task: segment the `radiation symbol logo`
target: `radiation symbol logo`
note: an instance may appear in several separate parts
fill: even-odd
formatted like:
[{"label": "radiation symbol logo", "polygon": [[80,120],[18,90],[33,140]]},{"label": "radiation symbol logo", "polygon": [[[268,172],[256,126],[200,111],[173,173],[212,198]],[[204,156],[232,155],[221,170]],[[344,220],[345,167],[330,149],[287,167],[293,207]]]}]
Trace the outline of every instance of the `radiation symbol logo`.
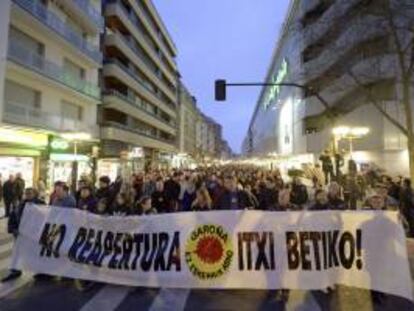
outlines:
[{"label": "radiation symbol logo", "polygon": [[219,277],[229,270],[234,253],[232,247],[231,238],[221,225],[208,224],[196,227],[190,234],[187,240],[185,252],[186,264],[193,275],[202,280],[214,279]]}]

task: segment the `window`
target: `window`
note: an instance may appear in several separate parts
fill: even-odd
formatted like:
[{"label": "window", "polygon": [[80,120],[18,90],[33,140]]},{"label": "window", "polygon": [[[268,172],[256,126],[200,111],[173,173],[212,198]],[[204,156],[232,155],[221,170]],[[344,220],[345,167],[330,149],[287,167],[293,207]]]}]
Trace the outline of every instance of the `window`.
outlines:
[{"label": "window", "polygon": [[83,107],[80,106],[66,101],[62,101],[61,103],[61,107],[62,119],[68,119],[72,120],[81,121],[83,120]]},{"label": "window", "polygon": [[65,73],[66,71],[69,75],[77,78],[83,80],[85,79],[85,69],[84,69],[79,66],[75,64],[71,61],[65,58],[64,61],[64,65]]},{"label": "window", "polygon": [[44,55],[44,45],[40,42],[31,37],[25,33],[14,27],[10,27],[9,38],[10,42],[14,43],[12,44],[17,44],[18,46],[19,47],[43,57]]},{"label": "window", "polygon": [[17,83],[10,80],[6,80],[5,87],[5,93],[4,97],[6,105],[11,106],[18,106],[24,108],[31,109],[29,110],[40,109],[41,105],[41,97],[40,92],[30,88]]}]

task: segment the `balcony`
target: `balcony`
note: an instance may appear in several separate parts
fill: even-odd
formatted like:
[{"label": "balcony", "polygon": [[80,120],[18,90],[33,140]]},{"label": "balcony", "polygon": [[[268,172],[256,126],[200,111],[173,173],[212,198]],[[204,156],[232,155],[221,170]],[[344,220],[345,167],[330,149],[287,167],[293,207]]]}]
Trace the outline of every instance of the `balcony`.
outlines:
[{"label": "balcony", "polygon": [[[138,21],[138,17],[133,13],[128,12],[124,6],[117,0],[108,0],[108,5],[105,14],[109,16],[114,15],[119,16],[121,20],[125,20],[121,17],[125,16],[128,21],[133,25],[133,29],[139,34],[138,39],[142,39],[144,42],[143,46],[147,49],[152,58],[160,63],[160,68],[162,63],[162,65],[169,69],[165,70],[165,74],[169,76],[170,80],[174,81],[174,79],[171,75],[171,72],[175,72],[176,66],[174,62],[168,62],[165,57],[162,56],[162,54],[155,43],[150,39],[143,28],[143,25]],[[119,8],[122,12],[122,16],[118,15],[116,8]]]},{"label": "balcony", "polygon": [[72,89],[95,99],[100,99],[100,88],[94,84],[88,82],[72,75],[62,67],[29,50],[18,43],[10,40],[8,50],[8,59],[28,69],[32,70],[64,85]]},{"label": "balcony", "polygon": [[[114,58],[105,60],[105,64],[109,65],[113,64],[126,74],[126,77],[130,77],[135,82],[144,90],[148,93],[153,97],[154,97],[161,103],[166,107],[161,108],[171,115],[175,115],[176,114],[175,110],[175,106],[167,101],[161,93],[155,91],[150,87],[139,77],[136,74],[132,69],[128,67],[118,60]],[[110,68],[109,66],[105,66],[104,71],[104,75],[106,71],[109,75],[116,74],[112,71],[116,68]],[[134,89],[137,87],[130,87]],[[125,81],[122,78],[121,81]]]},{"label": "balcony", "polygon": [[5,102],[3,114],[3,121],[15,124],[48,130],[62,132],[77,132],[82,131],[89,132],[93,132],[93,127],[88,125],[81,121],[68,118],[64,118],[60,115],[51,113],[37,108],[28,107],[21,103],[9,102]]},{"label": "balcony", "polygon": [[90,0],[70,0],[72,1],[64,0],[56,0],[60,4],[69,12],[78,19],[78,22],[82,24],[83,28],[85,28],[89,33],[94,34],[98,33],[103,32],[104,28],[104,20],[100,12],[92,5]]},{"label": "balcony", "polygon": [[174,101],[177,99],[176,92],[174,88],[170,86],[169,81],[168,82],[164,80],[161,73],[158,68],[146,54],[138,47],[127,37],[126,37],[119,32],[114,32],[114,33],[107,35],[105,39],[105,44],[108,46],[115,46],[122,51],[123,55],[124,54],[144,72],[147,77],[151,78],[152,82],[155,84],[168,96],[169,100]]},{"label": "balcony", "polygon": [[101,138],[105,140],[112,140],[125,142],[130,144],[137,145],[150,148],[159,149],[167,151],[176,151],[175,140],[166,140],[162,138],[157,135],[153,135],[139,129],[135,129],[125,125],[115,122],[108,121],[101,124]]},{"label": "balcony", "polygon": [[35,17],[39,21],[56,33],[61,37],[74,46],[75,49],[80,51],[84,54],[98,63],[102,64],[102,54],[99,49],[100,48],[89,43],[77,32],[63,21],[54,13],[48,10],[49,9],[37,0],[13,0],[14,3],[21,8]]},{"label": "balcony", "polygon": [[[132,96],[128,96],[123,94],[116,90],[108,90],[104,92],[104,96],[112,97],[110,96],[112,96],[138,109],[146,114],[147,116],[146,118],[150,117],[155,119],[157,120],[153,120],[158,123],[162,122],[163,131],[164,130],[169,132],[173,129],[174,129],[173,134],[175,134],[176,130],[176,122],[172,119],[168,121],[164,119],[157,114],[146,108],[145,107],[142,103],[142,102],[139,98]],[[151,122],[151,119],[147,120]],[[164,126],[166,125],[167,127]]]}]

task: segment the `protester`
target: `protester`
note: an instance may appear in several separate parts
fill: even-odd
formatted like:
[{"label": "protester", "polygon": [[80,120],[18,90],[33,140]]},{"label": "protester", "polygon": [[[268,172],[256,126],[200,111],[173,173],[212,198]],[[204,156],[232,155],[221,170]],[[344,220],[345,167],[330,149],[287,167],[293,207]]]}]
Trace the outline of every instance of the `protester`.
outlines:
[{"label": "protester", "polygon": [[346,206],[345,202],[341,197],[341,189],[340,185],[336,182],[331,182],[329,186],[328,193],[328,202],[330,206],[331,209],[338,210],[345,210]]},{"label": "protester", "polygon": [[71,208],[75,208],[76,206],[76,202],[75,198],[71,195],[69,193],[69,187],[63,182],[57,182],[55,185],[55,197],[52,203],[52,205],[58,207]]},{"label": "protester", "polygon": [[157,211],[159,213],[165,213],[169,212],[169,210],[166,196],[164,190],[164,185],[163,181],[161,177],[157,179],[155,191],[152,194],[151,199],[152,197],[153,206]]},{"label": "protester", "polygon": [[292,181],[290,196],[292,205],[293,204],[302,207],[307,203],[308,199],[308,194],[306,186],[302,184],[301,178],[297,176],[293,178],[293,183]]},{"label": "protester", "polygon": [[12,208],[12,204],[16,201],[15,186],[14,187],[15,180],[14,175],[9,175],[9,176],[8,180],[4,183],[3,188],[3,196],[5,207],[5,217],[9,217]]},{"label": "protester", "polygon": [[278,211],[293,211],[301,209],[297,206],[291,203],[290,196],[291,198],[291,194],[289,189],[282,189],[278,194],[278,202],[277,206],[275,210]]},{"label": "protester", "polygon": [[141,198],[137,205],[137,206],[133,212],[133,214],[138,215],[150,215],[157,214],[157,210],[156,209],[152,207],[152,202],[151,197],[147,196],[145,196]]},{"label": "protester", "polygon": [[400,193],[400,206],[402,214],[403,214],[407,221],[409,226],[409,231],[410,237],[414,237],[414,192],[411,185],[411,180],[407,178],[403,180],[403,182],[402,187]]},{"label": "protester", "polygon": [[96,192],[96,197],[98,201],[105,198],[110,207],[112,203],[115,196],[114,191],[111,189],[110,184],[111,182],[109,177],[107,176],[103,176],[99,178],[99,186]]},{"label": "protester", "polygon": [[180,183],[181,175],[179,172],[174,172],[172,177],[167,180],[164,184],[164,191],[167,207],[167,212],[174,212],[178,210],[179,197],[180,195],[181,187]]},{"label": "protester", "polygon": [[244,191],[238,188],[238,183],[236,177],[232,175],[227,175],[224,179],[224,184],[225,190],[219,199],[217,209],[228,209],[232,210],[243,209],[253,209],[254,205],[248,194]]},{"label": "protester", "polygon": [[91,187],[84,185],[79,191],[79,198],[77,202],[77,208],[86,211],[90,212],[94,212],[97,206],[97,201],[95,197],[93,195]]},{"label": "protester", "polygon": [[315,203],[308,209],[313,211],[322,210],[329,210],[330,208],[330,206],[328,202],[328,197],[326,191],[322,189],[320,189],[316,191],[315,196]]},{"label": "protester", "polygon": [[[20,204],[13,209],[10,214],[8,221],[8,233],[13,235],[16,239],[19,233],[19,228],[22,216],[25,208],[29,207],[31,204],[35,204],[44,205],[45,203],[44,201],[38,198],[38,193],[36,189],[32,188],[27,188],[24,192],[24,197]],[[21,276],[22,272],[15,269],[11,269],[8,275],[1,280],[1,282],[5,282],[13,280]]]},{"label": "protester", "polygon": [[324,174],[325,180],[325,184],[327,185],[333,179],[334,175],[333,169],[333,165],[330,153],[329,154],[329,150],[325,150],[323,154],[320,156],[319,160],[321,161],[322,165],[322,170]]},{"label": "protester", "polygon": [[263,182],[259,183],[257,196],[259,208],[261,210],[272,210],[276,209],[276,207],[278,200],[278,191],[276,188],[275,182],[274,182],[273,178],[269,177]]},{"label": "protester", "polygon": [[181,189],[182,195],[181,202],[182,210],[185,211],[190,211],[191,209],[192,204],[196,197],[196,187],[194,181],[194,179],[189,176],[186,176],[182,184]]},{"label": "protester", "polygon": [[16,176],[14,183],[14,191],[15,197],[18,203],[21,201],[24,193],[25,187],[25,182],[23,178],[22,177],[21,173],[17,173]]},{"label": "protester", "polygon": [[193,202],[191,208],[191,210],[196,211],[207,211],[212,209],[212,201],[210,197],[209,193],[205,187],[200,187],[196,192],[196,198]]},{"label": "protester", "polygon": [[[131,214],[132,212],[132,207],[131,209],[132,204],[131,199],[133,198],[124,192],[121,192],[117,194],[112,207],[112,212],[111,210],[112,215],[121,216],[126,216]],[[136,195],[133,196],[136,197]]]}]

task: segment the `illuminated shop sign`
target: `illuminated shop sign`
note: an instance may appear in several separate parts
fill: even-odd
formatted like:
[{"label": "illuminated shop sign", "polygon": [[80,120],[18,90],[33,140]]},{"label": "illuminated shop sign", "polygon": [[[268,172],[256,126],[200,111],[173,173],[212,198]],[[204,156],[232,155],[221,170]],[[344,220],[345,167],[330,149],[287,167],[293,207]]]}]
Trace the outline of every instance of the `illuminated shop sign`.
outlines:
[{"label": "illuminated shop sign", "polygon": [[[288,63],[286,59],[283,59],[279,69],[271,79],[271,83],[275,83],[276,84],[282,83],[288,74]],[[269,87],[268,96],[264,103],[264,108],[267,109],[274,100],[278,97],[281,90],[281,86],[277,85],[274,85]]]},{"label": "illuminated shop sign", "polygon": [[65,140],[55,139],[51,141],[50,145],[52,149],[57,150],[65,150],[69,148],[69,143]]}]

